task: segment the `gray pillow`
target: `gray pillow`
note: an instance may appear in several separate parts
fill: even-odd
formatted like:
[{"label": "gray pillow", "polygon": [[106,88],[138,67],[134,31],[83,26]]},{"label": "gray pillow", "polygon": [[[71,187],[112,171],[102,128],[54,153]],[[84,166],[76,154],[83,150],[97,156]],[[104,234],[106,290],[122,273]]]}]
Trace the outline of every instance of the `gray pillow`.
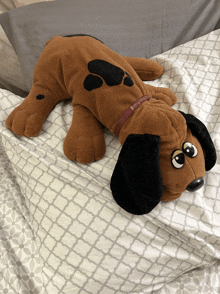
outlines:
[{"label": "gray pillow", "polygon": [[[0,27],[0,88],[6,89],[20,96],[25,97],[28,91],[23,75],[20,63],[18,57],[15,52],[13,48],[1,26]],[[0,0],[0,14],[8,11],[9,10],[14,8],[13,2],[10,0]]]},{"label": "gray pillow", "polygon": [[14,48],[18,56],[22,66],[28,88],[29,90],[32,85],[33,70],[38,59],[47,41],[55,35],[89,34],[94,36],[101,40],[112,49],[122,55],[149,58],[173,47],[200,36],[213,30],[219,19],[219,0],[200,0],[196,1],[188,0],[183,1],[179,0],[117,0],[106,1],[98,0],[62,0],[62,1],[38,3],[14,9],[0,16],[0,23]]}]

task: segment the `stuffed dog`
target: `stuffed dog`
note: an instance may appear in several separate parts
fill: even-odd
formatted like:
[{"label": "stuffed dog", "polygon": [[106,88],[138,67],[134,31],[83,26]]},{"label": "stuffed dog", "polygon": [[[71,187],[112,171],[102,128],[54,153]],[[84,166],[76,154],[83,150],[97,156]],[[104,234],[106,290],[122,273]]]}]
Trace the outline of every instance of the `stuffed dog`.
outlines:
[{"label": "stuffed dog", "polygon": [[144,80],[152,80],[162,76],[163,68],[156,62],[147,59],[121,56],[104,45],[99,39],[86,35],[73,35],[71,36],[57,36],[48,41],[35,67],[33,78],[33,86],[28,96],[9,116],[6,121],[6,126],[17,135],[30,137],[38,135],[45,119],[58,102],[71,98],[74,111],[71,125],[64,142],[64,153],[70,159],[86,164],[102,158],[105,153],[105,142],[102,130],[102,124],[119,138],[122,148],[112,176],[110,185],[114,199],[126,211],[135,214],[142,214],[149,213],[161,200],[168,201],[178,198],[184,190],[195,191],[203,185],[205,172],[211,169],[216,161],[216,152],[208,131],[203,123],[192,115],[175,110],[170,107],[176,103],[176,97],[170,89],[153,87],[142,82]]}]

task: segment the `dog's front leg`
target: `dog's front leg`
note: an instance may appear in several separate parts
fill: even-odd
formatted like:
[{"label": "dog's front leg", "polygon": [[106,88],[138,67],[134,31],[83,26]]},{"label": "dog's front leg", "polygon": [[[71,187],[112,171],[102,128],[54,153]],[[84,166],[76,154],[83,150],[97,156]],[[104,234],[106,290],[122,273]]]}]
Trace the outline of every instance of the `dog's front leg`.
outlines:
[{"label": "dog's front leg", "polygon": [[102,130],[101,125],[97,119],[93,115],[86,107],[79,105],[74,106],[74,110],[72,122],[71,126],[68,132],[64,142],[64,152],[67,157],[72,160],[76,160],[81,163],[86,164],[91,163],[102,158],[104,156],[106,148],[103,134]]},{"label": "dog's front leg", "polygon": [[152,86],[147,84],[144,85],[146,89],[148,94],[154,98],[158,100],[160,100],[164,101],[167,105],[172,106],[177,102],[177,99],[175,95],[169,88],[157,87]]}]

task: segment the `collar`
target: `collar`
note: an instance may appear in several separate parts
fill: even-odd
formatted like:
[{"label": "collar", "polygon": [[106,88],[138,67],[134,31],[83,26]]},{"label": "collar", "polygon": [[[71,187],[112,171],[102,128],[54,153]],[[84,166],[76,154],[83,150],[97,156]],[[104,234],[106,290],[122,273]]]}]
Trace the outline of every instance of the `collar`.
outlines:
[{"label": "collar", "polygon": [[123,125],[131,114],[141,105],[145,102],[151,100],[149,99],[153,98],[147,95],[144,95],[137,100],[124,112],[118,121],[116,126],[114,130],[114,134],[117,136],[119,136],[120,131]]}]

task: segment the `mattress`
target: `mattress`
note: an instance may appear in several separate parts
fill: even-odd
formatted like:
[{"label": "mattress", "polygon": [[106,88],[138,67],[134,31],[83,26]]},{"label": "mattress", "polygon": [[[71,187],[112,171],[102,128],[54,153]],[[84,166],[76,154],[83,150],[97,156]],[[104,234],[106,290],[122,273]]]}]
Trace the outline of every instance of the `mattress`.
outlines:
[{"label": "mattress", "polygon": [[84,165],[67,159],[63,153],[63,142],[70,125],[73,111],[71,101],[59,103],[48,117],[40,134],[33,138],[20,137],[15,135],[5,127],[4,122],[12,110],[22,102],[22,98],[6,90],[0,89],[0,166],[1,260],[1,277],[0,290],[4,293],[26,293],[123,294],[127,293],[134,294],[151,293],[155,294],[170,293],[209,293],[216,294],[220,292],[219,272],[220,268],[220,149],[220,102],[219,98],[220,86],[220,29],[204,36],[151,58],[163,65],[164,73],[158,80],[145,83],[169,88],[176,94],[178,101],[174,108],[194,115],[204,122],[209,131],[216,148],[218,159],[213,169],[206,173],[204,187],[193,193],[185,192],[177,200],[170,202],[162,202],[149,214],[138,216],[127,213],[117,205],[113,199],[109,185],[111,176],[121,148],[118,138],[105,129],[104,134],[107,148],[104,158],[91,164]]}]

